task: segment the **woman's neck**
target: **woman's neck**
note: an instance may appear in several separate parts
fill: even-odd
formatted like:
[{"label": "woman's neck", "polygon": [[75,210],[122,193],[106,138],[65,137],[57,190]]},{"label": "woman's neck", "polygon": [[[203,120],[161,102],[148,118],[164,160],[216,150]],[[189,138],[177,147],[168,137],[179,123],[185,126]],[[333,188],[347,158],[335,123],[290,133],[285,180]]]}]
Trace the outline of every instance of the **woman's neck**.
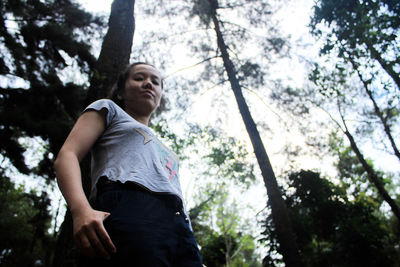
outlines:
[{"label": "woman's neck", "polygon": [[150,117],[149,115],[140,115],[129,110],[125,110],[125,112],[137,121],[147,126],[148,126],[148,124]]}]

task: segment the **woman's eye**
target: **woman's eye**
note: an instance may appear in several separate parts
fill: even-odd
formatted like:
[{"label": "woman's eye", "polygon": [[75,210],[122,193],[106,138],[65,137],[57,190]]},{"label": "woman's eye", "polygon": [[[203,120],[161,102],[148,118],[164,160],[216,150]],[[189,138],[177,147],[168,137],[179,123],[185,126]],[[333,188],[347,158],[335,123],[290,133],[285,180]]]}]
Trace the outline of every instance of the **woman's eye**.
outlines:
[{"label": "woman's eye", "polygon": [[137,81],[141,81],[144,79],[141,77],[134,77],[134,80]]},{"label": "woman's eye", "polygon": [[153,84],[158,85],[159,85],[159,82],[157,80],[153,80]]}]

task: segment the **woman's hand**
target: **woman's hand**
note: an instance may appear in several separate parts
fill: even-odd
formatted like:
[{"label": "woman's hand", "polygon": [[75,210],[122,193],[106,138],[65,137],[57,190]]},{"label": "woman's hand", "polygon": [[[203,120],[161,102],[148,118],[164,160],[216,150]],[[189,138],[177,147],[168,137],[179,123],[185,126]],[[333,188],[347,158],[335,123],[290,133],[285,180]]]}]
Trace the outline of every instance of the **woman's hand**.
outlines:
[{"label": "woman's hand", "polygon": [[103,222],[110,214],[110,213],[99,211],[90,208],[85,210],[78,213],[73,214],[73,234],[75,242],[80,251],[90,258],[102,257],[110,260],[110,253],[115,253],[116,249],[104,226]]}]

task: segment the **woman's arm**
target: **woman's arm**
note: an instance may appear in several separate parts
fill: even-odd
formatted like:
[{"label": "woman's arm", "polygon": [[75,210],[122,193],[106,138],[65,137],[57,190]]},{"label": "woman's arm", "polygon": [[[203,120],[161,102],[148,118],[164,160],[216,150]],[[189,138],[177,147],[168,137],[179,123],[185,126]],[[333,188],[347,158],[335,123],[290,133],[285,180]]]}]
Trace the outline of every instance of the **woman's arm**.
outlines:
[{"label": "woman's arm", "polygon": [[82,114],[77,121],[59,152],[54,164],[57,176],[57,181],[60,189],[71,211],[73,219],[74,237],[76,243],[79,249],[85,254],[90,257],[102,256],[109,259],[109,252],[115,252],[115,247],[112,242],[104,227],[103,222],[110,214],[92,209],[84,193],[81,180],[81,172],[79,163],[104,131],[106,118],[106,110],[98,111],[88,111]]}]

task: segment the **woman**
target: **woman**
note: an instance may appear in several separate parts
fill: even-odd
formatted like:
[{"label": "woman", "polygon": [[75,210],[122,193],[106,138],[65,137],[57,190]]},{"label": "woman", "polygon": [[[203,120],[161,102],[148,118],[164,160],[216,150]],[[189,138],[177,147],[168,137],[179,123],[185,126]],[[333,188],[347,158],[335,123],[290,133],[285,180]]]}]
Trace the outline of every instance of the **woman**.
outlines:
[{"label": "woman", "polygon": [[[77,121],[61,149],[55,162],[58,184],[72,213],[74,238],[77,246],[96,266],[128,266],[151,266],[202,266],[200,254],[191,229],[190,222],[183,204],[178,173],[178,160],[175,154],[162,144],[147,126],[152,112],[158,107],[161,98],[163,81],[160,73],[154,66],[141,62],[130,64],[120,76],[112,91],[111,100],[106,99],[98,100],[87,107]],[[90,199],[94,201],[93,207],[86,198],[82,187],[79,162],[90,150],[92,155],[92,189]]]}]

